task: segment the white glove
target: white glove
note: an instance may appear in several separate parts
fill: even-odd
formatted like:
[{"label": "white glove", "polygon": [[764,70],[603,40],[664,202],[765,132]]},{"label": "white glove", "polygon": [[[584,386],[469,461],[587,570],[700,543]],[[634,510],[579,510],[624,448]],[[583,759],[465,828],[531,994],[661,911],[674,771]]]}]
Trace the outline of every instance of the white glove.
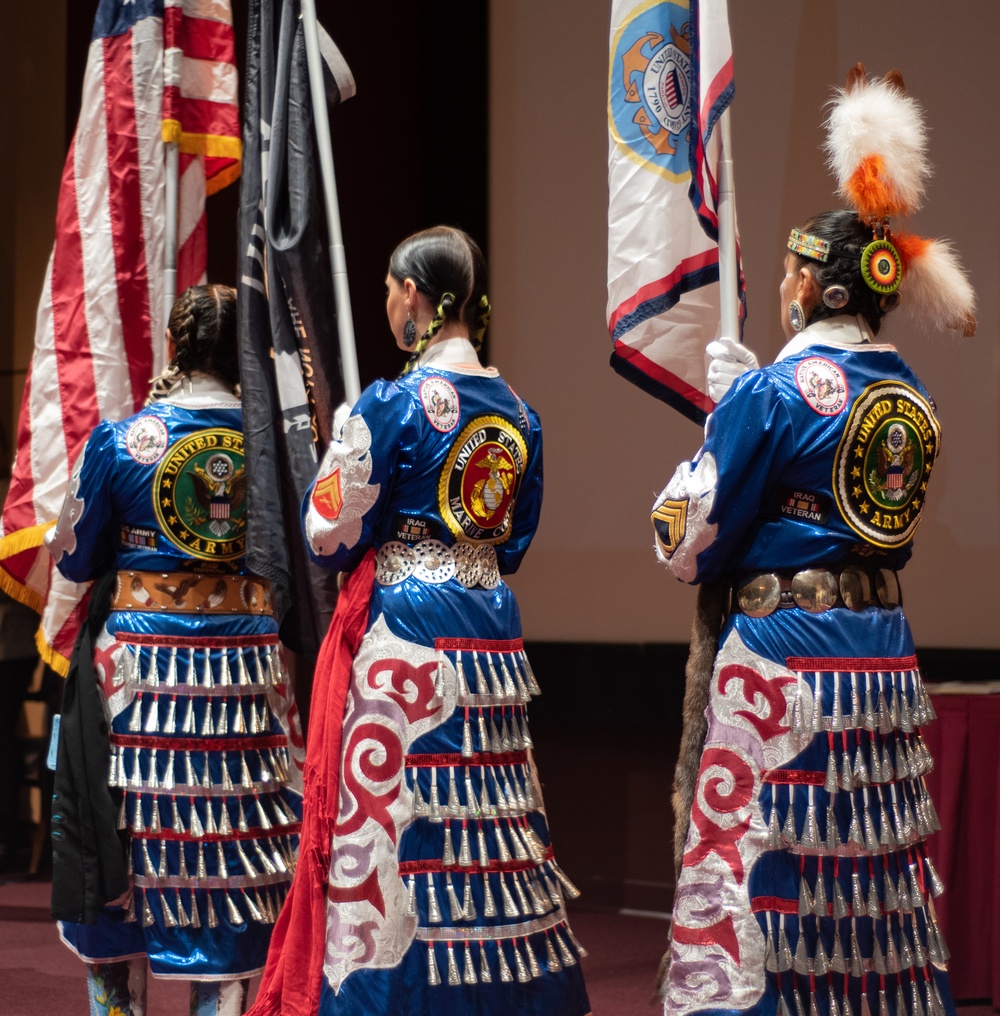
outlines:
[{"label": "white glove", "polygon": [[753,352],[738,342],[728,337],[723,337],[708,344],[705,352],[711,359],[707,371],[708,394],[714,403],[718,404],[737,378],[749,370],[758,370],[759,366],[757,359]]},{"label": "white glove", "polygon": [[345,401],[338,405],[334,413],[331,428],[331,440],[335,441],[339,441],[342,436],[343,427],[350,415],[353,407]]}]

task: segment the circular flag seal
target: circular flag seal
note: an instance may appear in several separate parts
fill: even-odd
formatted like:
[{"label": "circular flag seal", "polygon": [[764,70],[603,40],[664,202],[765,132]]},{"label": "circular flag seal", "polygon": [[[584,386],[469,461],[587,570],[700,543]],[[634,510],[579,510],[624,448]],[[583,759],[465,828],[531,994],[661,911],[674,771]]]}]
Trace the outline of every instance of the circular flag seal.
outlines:
[{"label": "circular flag seal", "polygon": [[523,436],[509,420],[498,416],[484,416],[471,421],[461,433],[451,448],[440,476],[438,498],[442,517],[452,533],[470,542],[501,543],[509,538],[512,514],[527,458],[527,449]]},{"label": "circular flag seal", "polygon": [[847,403],[848,389],[845,376],[837,366],[824,358],[811,357],[802,361],[796,368],[795,379],[799,390],[806,402],[814,411],[823,416],[834,416],[841,412]]},{"label": "circular flag seal", "polygon": [[158,468],[153,485],[154,508],[158,522],[170,539],[192,557],[209,560],[230,561],[245,554],[246,477],[242,434],[223,427],[194,432],[171,447]]},{"label": "circular flag seal", "polygon": [[153,465],[161,459],[166,449],[168,441],[168,434],[164,423],[156,416],[148,415],[137,418],[128,428],[125,438],[126,449],[132,458],[141,465]]},{"label": "circular flag seal", "polygon": [[923,507],[928,480],[940,442],[940,428],[928,399],[912,388],[899,382],[882,381],[867,387],[852,408],[837,452],[834,469],[834,492],[839,509],[850,527],[870,543],[883,548],[899,547],[911,540]]},{"label": "circular flag seal", "polygon": [[432,426],[440,432],[446,433],[452,431],[458,423],[460,411],[460,403],[458,393],[450,383],[441,377],[430,377],[420,385],[420,398],[426,414]]}]

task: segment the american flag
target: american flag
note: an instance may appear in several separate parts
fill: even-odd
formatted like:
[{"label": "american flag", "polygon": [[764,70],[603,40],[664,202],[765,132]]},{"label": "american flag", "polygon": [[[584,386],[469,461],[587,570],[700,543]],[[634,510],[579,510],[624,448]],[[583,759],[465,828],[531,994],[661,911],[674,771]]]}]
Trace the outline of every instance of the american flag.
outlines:
[{"label": "american flag", "polygon": [[699,423],[714,407],[707,393],[705,347],[720,332],[719,266],[717,205],[720,140],[715,126],[734,95],[732,53],[726,0],[690,0],[690,4],[641,0],[614,0],[612,9],[608,106],[609,140],[608,324],[614,347],[610,363],[618,373]]},{"label": "american flag", "polygon": [[39,304],[34,350],[22,403],[11,485],[0,520],[0,587],[43,614],[37,640],[44,659],[64,674],[85,604],[86,587],[66,582],[54,570],[42,537],[59,514],[74,460],[99,419],[121,419],[139,410],[148,394],[150,379],[164,368],[165,139],[177,142],[180,152],[178,247],[178,291],[203,279],[206,261],[204,199],[239,174],[240,152],[234,40],[229,0],[100,0],[90,45],[79,120],[64,168],[56,213],[56,237]]}]

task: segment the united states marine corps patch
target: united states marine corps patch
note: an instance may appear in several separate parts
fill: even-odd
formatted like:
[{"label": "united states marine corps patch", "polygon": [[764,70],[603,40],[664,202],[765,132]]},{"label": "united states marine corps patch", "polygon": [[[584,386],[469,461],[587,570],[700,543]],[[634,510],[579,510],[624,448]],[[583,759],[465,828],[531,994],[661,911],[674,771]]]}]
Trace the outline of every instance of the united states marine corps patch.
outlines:
[{"label": "united states marine corps patch", "polygon": [[188,555],[205,560],[226,561],[236,559],[245,553],[246,476],[242,435],[234,429],[218,428],[198,431],[179,441],[171,447],[158,468],[153,485],[153,498],[157,520],[168,537]]},{"label": "united states marine corps patch", "polygon": [[928,480],[940,442],[940,427],[927,398],[906,384],[885,381],[867,387],[851,409],[835,460],[833,484],[837,505],[848,524],[869,543],[886,548],[898,547],[911,540],[923,507]]},{"label": "united states marine corps patch", "polygon": [[500,416],[483,416],[469,422],[452,447],[440,475],[438,496],[441,515],[452,533],[469,541],[483,543],[501,543],[509,538],[513,510],[527,458],[527,448],[523,436],[511,422]]}]

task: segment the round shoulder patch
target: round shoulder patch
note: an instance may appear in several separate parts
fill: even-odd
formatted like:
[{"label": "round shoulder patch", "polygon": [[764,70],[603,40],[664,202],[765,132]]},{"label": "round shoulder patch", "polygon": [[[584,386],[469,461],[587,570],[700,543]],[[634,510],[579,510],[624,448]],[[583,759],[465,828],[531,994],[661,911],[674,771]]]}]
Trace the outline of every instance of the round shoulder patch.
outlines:
[{"label": "round shoulder patch", "polygon": [[509,538],[514,505],[526,465],[527,449],[523,436],[509,420],[499,416],[482,416],[471,421],[456,439],[450,450],[440,475],[438,496],[441,515],[449,529],[455,536],[474,543],[501,543]]},{"label": "round shoulder patch", "polygon": [[848,386],[843,372],[833,363],[821,357],[811,357],[802,361],[796,368],[795,378],[798,389],[810,408],[822,416],[835,416],[843,410],[848,400]]},{"label": "round shoulder patch", "polygon": [[167,447],[168,437],[166,426],[158,416],[144,415],[136,419],[128,428],[125,438],[126,449],[131,457],[141,465],[153,465],[162,458]]},{"label": "round shoulder patch", "polygon": [[848,524],[869,543],[886,548],[898,547],[911,540],[923,508],[927,484],[940,443],[940,428],[928,399],[913,388],[899,382],[884,381],[867,386],[851,409],[835,459],[833,484],[837,505]]},{"label": "round shoulder patch", "polygon": [[446,380],[438,376],[432,376],[420,384],[420,398],[426,414],[432,426],[440,432],[446,433],[452,431],[458,423],[460,412],[460,401],[456,389]]},{"label": "round shoulder patch", "polygon": [[229,428],[213,428],[194,432],[171,446],[157,470],[153,485],[154,508],[159,524],[170,539],[192,557],[209,560],[228,561],[241,557],[245,552],[246,475],[242,434]]}]

